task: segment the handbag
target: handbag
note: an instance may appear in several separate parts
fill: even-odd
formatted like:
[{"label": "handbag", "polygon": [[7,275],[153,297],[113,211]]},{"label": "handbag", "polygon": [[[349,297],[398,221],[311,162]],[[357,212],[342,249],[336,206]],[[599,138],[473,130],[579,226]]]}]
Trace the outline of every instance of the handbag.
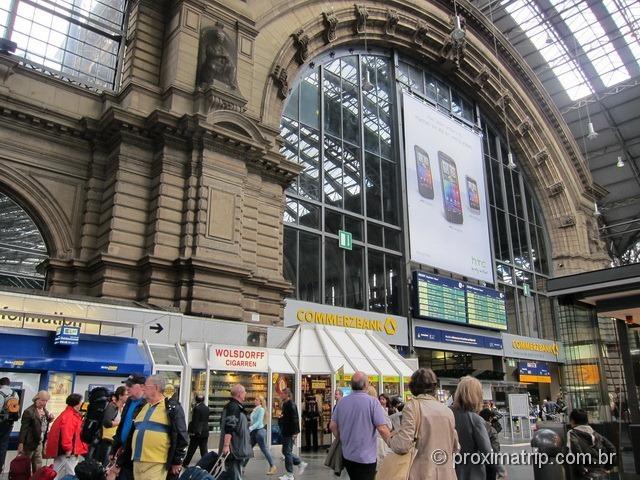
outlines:
[{"label": "handbag", "polygon": [[391,452],[385,456],[376,473],[376,480],[408,480],[412,465],[417,455],[418,451],[417,447],[419,438],[422,421],[422,410],[420,401],[417,399],[412,399],[411,402],[417,402],[418,408],[418,421],[413,442],[407,453],[402,455]]}]

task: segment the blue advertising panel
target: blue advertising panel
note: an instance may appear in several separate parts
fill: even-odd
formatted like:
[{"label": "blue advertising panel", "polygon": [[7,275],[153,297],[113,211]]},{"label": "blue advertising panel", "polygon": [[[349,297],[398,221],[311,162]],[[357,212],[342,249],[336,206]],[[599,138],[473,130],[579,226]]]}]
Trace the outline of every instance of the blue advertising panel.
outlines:
[{"label": "blue advertising panel", "polygon": [[434,342],[450,344],[465,345],[473,347],[493,349],[496,350],[502,350],[503,345],[501,339],[480,335],[443,330],[420,326],[415,326],[415,338],[418,340]]}]

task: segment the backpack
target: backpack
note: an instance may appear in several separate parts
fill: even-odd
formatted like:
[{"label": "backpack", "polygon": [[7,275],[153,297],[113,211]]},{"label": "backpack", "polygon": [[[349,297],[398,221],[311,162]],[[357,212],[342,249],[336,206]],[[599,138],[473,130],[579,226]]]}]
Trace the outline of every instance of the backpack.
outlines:
[{"label": "backpack", "polygon": [[10,462],[8,478],[10,480],[29,480],[31,476],[31,457],[24,455],[18,455]]},{"label": "backpack", "polygon": [[52,480],[56,478],[57,474],[52,465],[48,465],[50,466],[45,466],[40,468],[35,472],[31,478],[31,480]]},{"label": "backpack", "polygon": [[89,394],[89,402],[86,415],[82,426],[81,437],[82,441],[90,445],[99,439],[105,410],[110,400],[111,394],[107,388],[103,387],[95,387]]},{"label": "backpack", "polygon": [[16,421],[20,419],[20,402],[17,396],[14,391],[8,395],[0,391],[0,396],[2,396],[4,400],[2,408],[0,411],[0,420],[4,422],[12,422]]}]

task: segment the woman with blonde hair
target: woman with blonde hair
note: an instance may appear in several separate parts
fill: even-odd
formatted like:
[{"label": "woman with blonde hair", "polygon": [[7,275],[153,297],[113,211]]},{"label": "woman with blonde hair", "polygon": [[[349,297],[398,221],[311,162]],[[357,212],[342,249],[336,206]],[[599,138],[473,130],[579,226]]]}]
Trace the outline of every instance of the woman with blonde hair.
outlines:
[{"label": "woman with blonde hair", "polygon": [[456,480],[456,475],[453,463],[453,455],[459,448],[452,411],[435,398],[438,381],[436,374],[430,369],[420,367],[411,377],[409,388],[414,397],[407,402],[402,410],[402,421],[397,429],[392,431],[392,435],[388,440],[388,446],[398,455],[407,455],[415,440],[417,453],[411,465],[408,480],[423,480],[436,478],[440,480]]},{"label": "woman with blonde hair", "polygon": [[[492,449],[488,433],[483,420],[478,414],[482,407],[483,394],[481,383],[474,377],[466,376],[461,378],[454,396],[454,403],[452,408],[455,420],[455,425],[460,445],[460,453],[463,459],[474,453],[490,454]],[[486,480],[485,464],[475,464],[469,461],[458,462],[455,468],[458,480]]]},{"label": "woman with blonde hair", "polygon": [[[257,444],[265,457],[269,465],[267,472],[267,475],[276,475],[277,469],[274,463],[268,447],[266,444],[266,420],[265,399],[261,394],[255,397],[255,407],[251,413],[250,418],[250,424],[249,429],[252,449]],[[248,462],[248,458],[245,464]]]}]

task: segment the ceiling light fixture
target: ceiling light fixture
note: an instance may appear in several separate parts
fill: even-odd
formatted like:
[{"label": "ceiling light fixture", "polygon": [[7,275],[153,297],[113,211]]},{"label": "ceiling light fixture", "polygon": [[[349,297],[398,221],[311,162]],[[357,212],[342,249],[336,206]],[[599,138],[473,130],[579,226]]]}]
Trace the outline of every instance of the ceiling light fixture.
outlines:
[{"label": "ceiling light fixture", "polygon": [[513,158],[513,153],[509,150],[507,157],[508,161],[507,167],[511,169],[517,168]]},{"label": "ceiling light fixture", "polygon": [[462,26],[462,21],[460,16],[456,14],[454,17],[454,27],[450,34],[451,38],[454,42],[460,42],[466,37],[466,33]]},{"label": "ceiling light fixture", "polygon": [[595,130],[591,121],[589,121],[588,124],[588,128],[587,139],[592,140],[593,140],[598,137],[598,133]]},{"label": "ceiling light fixture", "polygon": [[601,213],[598,207],[598,206],[597,202],[594,202],[595,209],[594,211],[594,215],[597,216],[601,216]]},{"label": "ceiling light fixture", "polygon": [[550,45],[554,43],[554,41],[550,34],[548,32],[546,37],[545,42],[546,45]]},{"label": "ceiling light fixture", "polygon": [[616,167],[621,168],[625,166],[625,163],[622,156],[618,156],[617,159]]},{"label": "ceiling light fixture", "polygon": [[[364,68],[366,69],[363,81],[362,82],[361,87],[363,91],[368,92],[374,89],[374,85],[371,81],[369,68],[366,64],[366,61],[363,61]],[[367,33],[366,29],[367,27],[366,23],[367,21],[367,17],[365,13],[364,17],[363,28],[364,40],[364,44],[365,56],[368,52],[367,45]]]}]

